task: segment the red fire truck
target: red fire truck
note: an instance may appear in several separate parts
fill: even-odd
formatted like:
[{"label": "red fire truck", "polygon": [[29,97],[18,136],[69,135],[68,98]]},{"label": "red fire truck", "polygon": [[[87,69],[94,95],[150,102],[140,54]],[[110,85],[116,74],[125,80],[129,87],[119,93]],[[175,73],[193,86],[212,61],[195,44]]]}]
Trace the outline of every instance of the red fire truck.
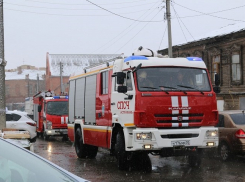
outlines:
[{"label": "red fire truck", "polygon": [[33,96],[34,108],[33,115],[34,113],[34,121],[36,121],[37,125],[37,134],[43,136],[45,140],[48,140],[50,136],[58,136],[56,135],[63,136],[64,140],[68,138],[67,135],[68,110],[68,96],[55,96],[54,92],[49,90],[49,91],[40,92]]},{"label": "red fire truck", "polygon": [[[129,167],[130,161],[133,156],[152,153],[164,156],[174,156],[183,155],[188,156],[188,161],[191,166],[198,166],[201,161],[201,154],[203,150],[213,148],[218,146],[218,128],[215,127],[218,121],[218,115],[215,92],[219,92],[219,78],[216,74],[215,86],[213,89],[208,71],[204,62],[201,58],[194,57],[180,58],[163,58],[163,56],[156,56],[148,57],[138,53],[132,56],[115,60],[90,68],[84,69],[83,73],[71,77],[69,81],[69,103],[68,136],[70,140],[74,142],[76,153],[79,158],[93,158],[97,156],[98,147],[109,149],[111,154],[116,156],[119,169],[125,169]],[[181,72],[182,76],[178,76]]]}]

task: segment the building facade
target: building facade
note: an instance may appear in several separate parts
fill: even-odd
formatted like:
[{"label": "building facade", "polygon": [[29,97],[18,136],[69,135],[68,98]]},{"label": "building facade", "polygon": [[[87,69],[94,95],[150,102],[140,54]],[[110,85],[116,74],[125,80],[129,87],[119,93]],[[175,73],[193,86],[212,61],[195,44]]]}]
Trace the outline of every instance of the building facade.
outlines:
[{"label": "building facade", "polygon": [[[244,28],[237,30],[233,30],[229,33],[222,33],[212,37],[204,38],[200,40],[191,42],[185,44],[173,46],[173,57],[200,57],[203,59],[207,66],[212,84],[214,84],[214,80],[215,74],[219,74],[221,83],[221,92],[217,94],[217,98],[218,106],[219,110],[230,110],[245,109],[245,32]],[[168,55],[168,49],[158,50],[159,54]]]}]

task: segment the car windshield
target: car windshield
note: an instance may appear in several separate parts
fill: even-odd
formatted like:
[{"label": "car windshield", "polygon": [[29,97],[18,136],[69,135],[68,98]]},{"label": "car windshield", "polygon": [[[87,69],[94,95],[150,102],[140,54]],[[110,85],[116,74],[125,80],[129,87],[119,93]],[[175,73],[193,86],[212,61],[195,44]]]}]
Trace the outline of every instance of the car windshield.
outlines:
[{"label": "car windshield", "polygon": [[68,115],[68,102],[66,101],[61,101],[57,102],[58,101],[54,102],[48,102],[47,107],[47,114],[56,115]]},{"label": "car windshield", "polygon": [[0,144],[1,148],[0,155],[0,181],[13,181],[24,182],[28,181],[35,182],[56,182],[54,181],[66,182],[77,181],[76,179],[66,174],[61,170],[44,161],[43,159],[39,158],[33,154],[7,142],[0,138]]},{"label": "car windshield", "polygon": [[234,114],[230,114],[230,116],[235,124],[238,125],[245,125],[245,114],[241,113],[238,113]]},{"label": "car windshield", "polygon": [[169,91],[201,91],[199,92],[207,91],[211,91],[211,89],[207,73],[205,69],[190,68],[176,67],[158,67],[156,68],[142,68],[137,71],[138,90],[143,91],[162,91],[160,90]]}]

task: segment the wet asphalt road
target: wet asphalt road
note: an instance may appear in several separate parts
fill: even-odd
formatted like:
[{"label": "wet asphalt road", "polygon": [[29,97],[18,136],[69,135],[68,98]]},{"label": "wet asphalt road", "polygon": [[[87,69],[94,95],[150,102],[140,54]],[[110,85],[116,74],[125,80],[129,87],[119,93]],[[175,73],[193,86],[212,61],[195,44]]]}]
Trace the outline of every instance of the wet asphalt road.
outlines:
[{"label": "wet asphalt road", "polygon": [[88,180],[95,182],[122,182],[120,181],[151,182],[178,181],[185,182],[195,181],[202,182],[221,182],[225,181],[240,182],[245,182],[245,157],[238,156],[227,162],[220,161],[219,157],[209,154],[204,155],[200,168],[192,168],[188,165],[185,157],[173,157],[163,158],[149,154],[152,164],[152,173],[146,173],[139,169],[135,168],[128,171],[118,171],[116,159],[112,156],[109,155],[109,151],[103,149],[99,149],[96,159],[81,159],[77,158],[74,147],[73,147],[71,142],[67,141],[64,142],[60,136],[55,138],[51,138],[48,142],[40,138],[39,137],[34,145],[34,152],[39,155],[49,160],[74,174]]}]

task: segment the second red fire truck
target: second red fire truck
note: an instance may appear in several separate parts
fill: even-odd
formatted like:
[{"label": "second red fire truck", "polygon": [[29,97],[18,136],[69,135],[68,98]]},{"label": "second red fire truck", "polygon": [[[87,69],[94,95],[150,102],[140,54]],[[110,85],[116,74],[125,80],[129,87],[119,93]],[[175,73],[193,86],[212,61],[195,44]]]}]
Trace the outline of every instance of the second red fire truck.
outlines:
[{"label": "second red fire truck", "polygon": [[68,96],[55,96],[54,92],[52,91],[43,91],[33,96],[34,108],[33,112],[34,116],[33,118],[35,122],[36,120],[37,126],[37,134],[42,136],[45,138],[44,139],[48,140],[50,136],[63,136],[64,141],[65,140],[67,139],[67,134],[68,112]]},{"label": "second red fire truck", "polygon": [[180,58],[169,58],[157,57],[156,55],[146,56],[140,49],[132,56],[123,58],[90,68],[84,70],[84,72],[71,77],[69,81],[69,111],[68,134],[70,140],[74,142],[77,155],[80,158],[93,158],[97,155],[98,147],[106,148],[110,150],[111,154],[116,156],[119,169],[125,169],[129,167],[131,159],[135,156],[140,156],[143,161],[148,153],[157,154],[165,157],[183,155],[188,156],[188,161],[191,166],[198,166],[201,161],[201,154],[203,150],[213,148],[218,146],[218,128],[215,127],[218,121],[218,115],[215,92],[219,92],[219,83],[218,79],[215,81],[216,85],[213,89],[208,71],[204,62],[201,58],[194,57]]}]

